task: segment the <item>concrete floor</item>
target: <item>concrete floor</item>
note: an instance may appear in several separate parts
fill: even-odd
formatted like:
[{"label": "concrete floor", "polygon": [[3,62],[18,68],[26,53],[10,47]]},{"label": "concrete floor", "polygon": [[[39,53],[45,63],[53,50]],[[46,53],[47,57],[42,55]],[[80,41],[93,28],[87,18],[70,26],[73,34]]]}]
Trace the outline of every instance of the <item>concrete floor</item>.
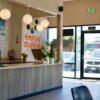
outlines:
[{"label": "concrete floor", "polygon": [[38,95],[25,99],[22,100],[74,100],[72,99],[71,88],[74,87],[82,85],[86,85],[89,89],[92,95],[94,100],[100,100],[100,81],[96,80],[97,81],[87,80],[83,80],[69,79],[65,79],[64,77],[63,82],[63,88],[55,90],[45,93]]}]

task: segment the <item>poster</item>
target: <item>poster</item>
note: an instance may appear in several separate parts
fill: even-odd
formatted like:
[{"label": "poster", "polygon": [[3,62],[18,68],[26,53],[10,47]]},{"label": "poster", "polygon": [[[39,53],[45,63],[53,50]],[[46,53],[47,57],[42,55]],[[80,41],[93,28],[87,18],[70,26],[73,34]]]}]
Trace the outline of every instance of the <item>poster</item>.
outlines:
[{"label": "poster", "polygon": [[24,35],[24,48],[37,49],[41,48],[41,37],[37,35],[25,34]]}]

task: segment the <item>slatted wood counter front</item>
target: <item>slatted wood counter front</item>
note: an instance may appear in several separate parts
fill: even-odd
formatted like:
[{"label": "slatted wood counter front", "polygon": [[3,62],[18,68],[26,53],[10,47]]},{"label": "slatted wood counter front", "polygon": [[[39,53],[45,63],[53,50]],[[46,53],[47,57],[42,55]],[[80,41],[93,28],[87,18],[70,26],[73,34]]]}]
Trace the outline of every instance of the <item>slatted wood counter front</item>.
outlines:
[{"label": "slatted wood counter front", "polygon": [[61,86],[62,86],[62,64],[54,64],[42,65],[44,64],[39,65],[35,65],[31,63],[27,63],[29,64],[5,64],[3,65],[7,67],[0,67],[0,100],[6,100],[12,98],[21,96],[33,93],[40,91],[42,91],[54,88]]}]

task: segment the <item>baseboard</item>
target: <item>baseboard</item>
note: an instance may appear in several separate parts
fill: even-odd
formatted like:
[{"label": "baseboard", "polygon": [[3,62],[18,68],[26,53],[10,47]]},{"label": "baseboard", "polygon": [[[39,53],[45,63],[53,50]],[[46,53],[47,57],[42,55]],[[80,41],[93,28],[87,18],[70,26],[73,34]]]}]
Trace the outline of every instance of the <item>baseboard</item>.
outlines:
[{"label": "baseboard", "polygon": [[59,87],[56,87],[49,89],[44,90],[32,93],[25,95],[21,96],[8,99],[9,100],[19,100],[23,99],[34,96],[40,94],[44,93],[57,89],[62,88],[62,86],[57,86]]}]

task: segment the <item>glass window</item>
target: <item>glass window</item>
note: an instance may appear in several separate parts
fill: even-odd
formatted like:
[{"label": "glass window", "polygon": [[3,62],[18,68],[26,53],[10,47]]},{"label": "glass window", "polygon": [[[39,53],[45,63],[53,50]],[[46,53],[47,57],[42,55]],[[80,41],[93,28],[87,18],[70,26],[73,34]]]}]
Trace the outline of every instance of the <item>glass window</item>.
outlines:
[{"label": "glass window", "polygon": [[63,64],[64,62],[63,67],[64,67],[63,70],[63,76],[66,77],[72,77],[73,79],[75,72],[75,27],[64,27],[63,30]]},{"label": "glass window", "polygon": [[57,28],[49,28],[48,31],[48,38],[50,43],[54,40],[58,39],[57,38]]}]

